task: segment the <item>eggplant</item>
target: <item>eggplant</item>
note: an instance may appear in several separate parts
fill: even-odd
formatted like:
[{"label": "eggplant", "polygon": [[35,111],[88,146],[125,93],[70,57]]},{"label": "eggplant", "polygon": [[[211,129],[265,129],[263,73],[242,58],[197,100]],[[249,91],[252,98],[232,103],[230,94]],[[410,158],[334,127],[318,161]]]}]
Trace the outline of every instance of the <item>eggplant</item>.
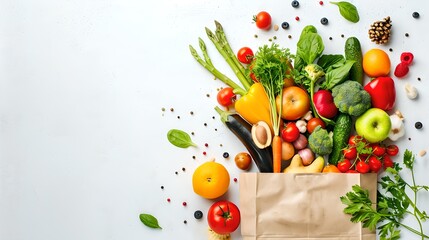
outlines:
[{"label": "eggplant", "polygon": [[255,144],[252,138],[251,130],[252,126],[237,113],[232,113],[226,112],[217,107],[216,106],[216,110],[221,116],[221,120],[228,128],[242,143],[248,151],[260,172],[273,172],[273,162],[272,164],[273,155],[271,146],[261,149]]}]

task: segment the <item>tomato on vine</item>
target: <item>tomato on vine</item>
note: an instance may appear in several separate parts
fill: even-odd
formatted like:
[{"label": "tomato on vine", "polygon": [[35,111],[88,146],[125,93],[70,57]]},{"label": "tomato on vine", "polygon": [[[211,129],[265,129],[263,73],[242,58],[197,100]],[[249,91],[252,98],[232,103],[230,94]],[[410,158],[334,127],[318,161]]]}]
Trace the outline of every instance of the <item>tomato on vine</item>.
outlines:
[{"label": "tomato on vine", "polygon": [[370,168],[369,164],[362,160],[360,160],[356,165],[356,170],[360,173],[368,173],[370,170]]},{"label": "tomato on vine", "polygon": [[254,54],[251,48],[247,47],[243,47],[239,49],[237,53],[237,57],[240,62],[244,64],[250,64],[252,62],[254,55]]},{"label": "tomato on vine", "polygon": [[372,154],[374,154],[374,155],[379,157],[383,156],[386,152],[386,148],[382,146],[381,146],[378,144],[371,144],[372,150]]},{"label": "tomato on vine", "polygon": [[371,171],[375,173],[378,173],[382,166],[382,165],[381,161],[375,156],[373,155],[369,157],[368,162],[369,166]]},{"label": "tomato on vine", "polygon": [[386,148],[386,153],[390,156],[396,156],[398,154],[399,150],[398,146],[394,144],[390,144],[392,145],[388,145]]},{"label": "tomato on vine", "polygon": [[393,161],[389,155],[384,155],[382,159],[383,163],[384,170],[385,169],[391,167],[395,166],[394,165]]},{"label": "tomato on vine", "polygon": [[350,169],[352,166],[351,161],[348,159],[343,159],[343,160],[337,163],[337,167],[341,172],[345,173],[350,170]]},{"label": "tomato on vine", "polygon": [[258,15],[253,16],[253,20],[256,24],[256,26],[260,29],[264,30],[268,30],[271,26],[272,19],[270,14],[269,13],[265,11],[262,11],[257,14]]},{"label": "tomato on vine", "polygon": [[351,147],[349,148],[343,149],[343,156],[347,159],[352,160],[356,159],[357,155],[357,151],[356,147]]},{"label": "tomato on vine", "polygon": [[220,90],[217,95],[217,100],[220,105],[226,107],[231,106],[234,102],[236,98],[236,94],[233,92],[233,88],[229,87],[225,87]]}]

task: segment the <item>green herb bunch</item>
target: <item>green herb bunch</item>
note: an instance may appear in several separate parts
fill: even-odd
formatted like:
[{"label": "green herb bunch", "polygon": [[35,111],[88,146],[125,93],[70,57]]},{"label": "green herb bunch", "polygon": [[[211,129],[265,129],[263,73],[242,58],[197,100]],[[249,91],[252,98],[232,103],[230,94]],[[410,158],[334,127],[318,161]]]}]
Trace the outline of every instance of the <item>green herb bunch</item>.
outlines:
[{"label": "green herb bunch", "polygon": [[[398,163],[395,163],[393,168],[387,168],[385,176],[381,177],[379,184],[382,191],[377,191],[377,203],[372,203],[369,197],[369,192],[358,185],[354,185],[351,192],[346,193],[346,195],[340,198],[343,204],[347,205],[344,210],[344,212],[351,215],[351,222],[362,222],[363,226],[372,230],[378,229],[378,233],[381,240],[388,239],[394,240],[400,238],[400,228],[404,228],[419,236],[422,239],[429,238],[423,231],[422,222],[426,221],[429,217],[426,212],[419,210],[417,203],[418,191],[429,191],[429,187],[415,184],[414,167],[415,157],[410,150],[405,150],[403,162],[405,167],[411,171],[412,184],[405,181],[400,174],[402,170]],[[414,216],[419,227],[418,230],[402,223],[402,220],[408,215]],[[409,189],[412,193],[411,198],[407,193]],[[375,209],[372,205],[376,205]]]}]

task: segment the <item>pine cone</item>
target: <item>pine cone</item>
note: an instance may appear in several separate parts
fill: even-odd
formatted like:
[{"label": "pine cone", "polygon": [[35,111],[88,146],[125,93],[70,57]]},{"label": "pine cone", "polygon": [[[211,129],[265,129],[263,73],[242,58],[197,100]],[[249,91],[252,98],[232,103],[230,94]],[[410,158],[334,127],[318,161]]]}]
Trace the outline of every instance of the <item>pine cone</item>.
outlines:
[{"label": "pine cone", "polygon": [[377,44],[384,44],[388,42],[391,34],[391,29],[392,25],[391,23],[390,16],[388,16],[381,21],[377,21],[372,24],[371,25],[369,31],[368,30],[369,37],[371,41],[376,43]]}]

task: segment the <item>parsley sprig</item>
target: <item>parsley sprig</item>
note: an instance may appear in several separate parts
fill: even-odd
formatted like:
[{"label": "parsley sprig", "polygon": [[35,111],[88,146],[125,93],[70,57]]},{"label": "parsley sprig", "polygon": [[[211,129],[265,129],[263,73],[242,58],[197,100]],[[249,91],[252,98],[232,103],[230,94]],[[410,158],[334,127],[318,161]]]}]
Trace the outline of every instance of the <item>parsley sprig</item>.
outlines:
[{"label": "parsley sprig", "polygon": [[[362,222],[364,228],[368,228],[372,231],[378,228],[380,240],[388,239],[395,240],[400,238],[400,227],[404,228],[421,237],[421,239],[429,238],[423,231],[422,222],[427,220],[429,217],[426,212],[419,210],[417,206],[417,198],[418,192],[422,190],[429,191],[429,186],[417,185],[415,180],[414,171],[414,167],[415,157],[410,150],[405,150],[403,160],[404,166],[410,170],[412,180],[411,184],[407,182],[401,177],[400,173],[402,169],[396,162],[393,168],[387,168],[385,176],[381,177],[379,184],[382,188],[377,193],[377,203],[373,203],[370,199],[368,190],[364,189],[358,185],[354,185],[351,191],[344,196],[340,197],[342,203],[346,205],[344,212],[351,215],[351,222]],[[409,214],[414,216],[420,229],[415,229],[402,223],[402,219]],[[412,196],[407,195],[407,190],[411,190]]]}]

